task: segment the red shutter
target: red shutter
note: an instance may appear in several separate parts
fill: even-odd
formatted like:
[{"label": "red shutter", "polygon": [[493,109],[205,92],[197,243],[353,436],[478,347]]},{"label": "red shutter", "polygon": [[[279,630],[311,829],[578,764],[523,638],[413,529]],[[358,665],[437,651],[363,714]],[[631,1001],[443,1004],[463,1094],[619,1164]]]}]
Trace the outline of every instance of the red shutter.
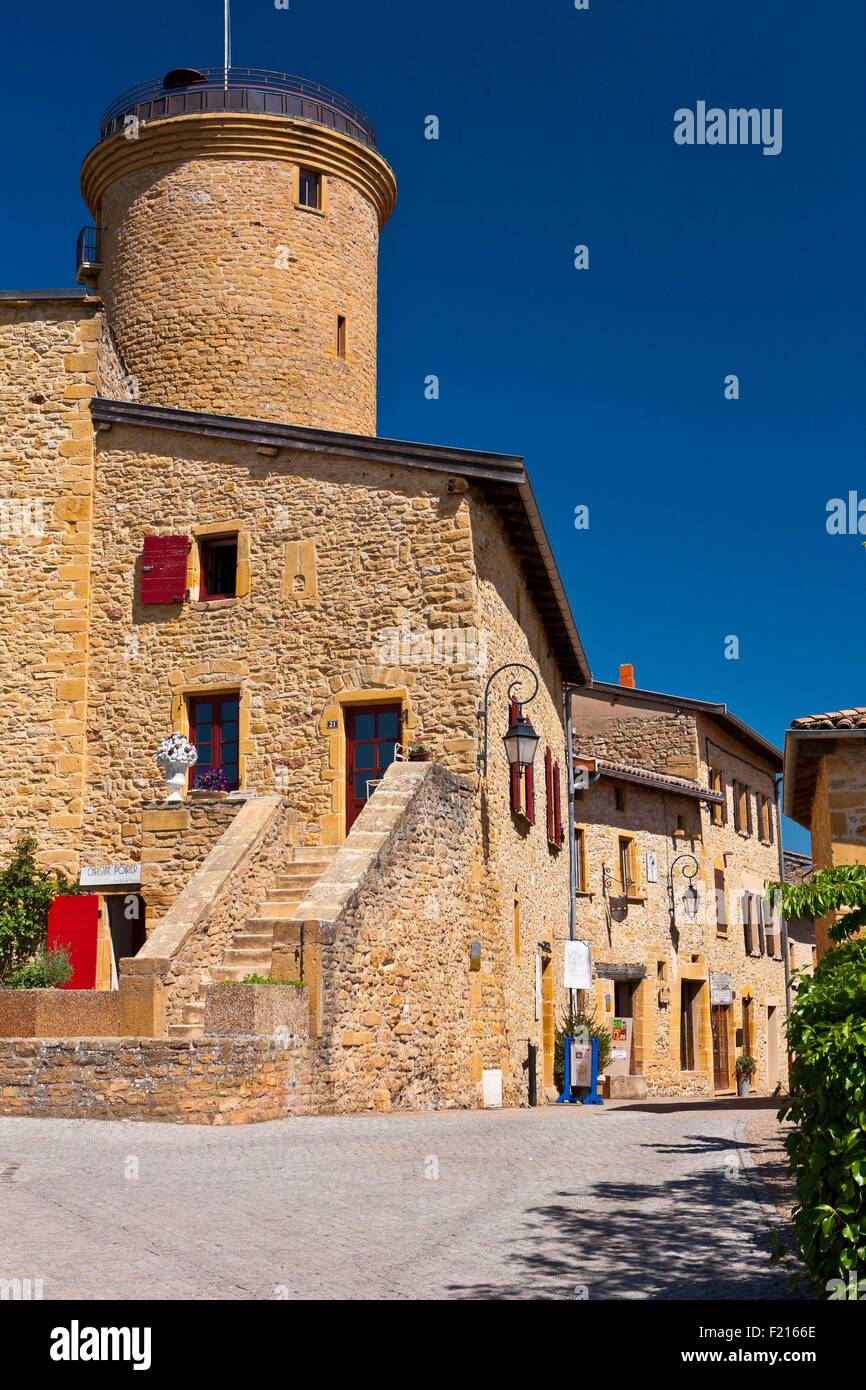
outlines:
[{"label": "red shutter", "polygon": [[[510,810],[514,814],[521,812],[520,779],[517,767],[509,764],[510,798]],[[509,704],[509,726],[516,723],[518,715],[518,702],[512,698]]]},{"label": "red shutter", "polygon": [[187,536],[172,535],[168,536],[144,536],[140,598],[142,605],[160,605],[182,603],[186,595],[189,540]]},{"label": "red shutter", "polygon": [[534,783],[534,771],[532,766],[527,766],[524,771],[525,815],[530,824],[535,824]]},{"label": "red shutter", "polygon": [[548,747],[545,751],[544,765],[545,771],[547,839],[550,844],[555,842],[555,822],[553,796],[552,755]]},{"label": "red shutter", "polygon": [[561,813],[561,781],[559,764],[557,760],[553,765],[553,771],[552,775],[554,796],[554,842],[557,847],[561,847],[564,841],[564,837]]}]

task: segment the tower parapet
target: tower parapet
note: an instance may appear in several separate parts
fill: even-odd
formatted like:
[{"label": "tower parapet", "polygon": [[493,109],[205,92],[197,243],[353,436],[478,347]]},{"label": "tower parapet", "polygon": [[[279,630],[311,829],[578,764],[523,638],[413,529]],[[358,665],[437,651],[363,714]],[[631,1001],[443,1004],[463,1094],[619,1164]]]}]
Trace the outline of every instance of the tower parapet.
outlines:
[{"label": "tower parapet", "polygon": [[111,104],[100,125],[100,139],[82,166],[82,191],[98,229],[97,284],[121,360],[142,402],[368,434],[376,431],[377,268],[379,232],[397,200],[394,174],[376,150],[374,130],[363,113],[336,92],[285,74],[235,68],[227,70],[181,70],[132,90]]}]

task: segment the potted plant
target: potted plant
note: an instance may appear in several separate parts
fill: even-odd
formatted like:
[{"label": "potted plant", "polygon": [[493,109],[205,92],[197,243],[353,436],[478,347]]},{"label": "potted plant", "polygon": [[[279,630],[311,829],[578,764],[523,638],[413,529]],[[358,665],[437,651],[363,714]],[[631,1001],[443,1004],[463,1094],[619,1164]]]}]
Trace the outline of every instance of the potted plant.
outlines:
[{"label": "potted plant", "polygon": [[194,791],[212,793],[227,793],[229,789],[227,778],[221,768],[212,768],[196,775]]},{"label": "potted plant", "polygon": [[744,1098],[750,1094],[751,1086],[751,1081],[757,1070],[757,1064],[754,1058],[748,1054],[741,1054],[736,1061],[736,1071],[739,1095]]},{"label": "potted plant", "polygon": [[425,745],[421,743],[410,744],[408,755],[408,761],[415,762],[426,762],[431,760],[432,756],[431,750]]},{"label": "potted plant", "polygon": [[161,741],[154,758],[162,768],[169,791],[167,802],[179,802],[183,800],[182,791],[185,784],[189,768],[197,763],[198,757],[197,749],[181,733],[174,733]]}]

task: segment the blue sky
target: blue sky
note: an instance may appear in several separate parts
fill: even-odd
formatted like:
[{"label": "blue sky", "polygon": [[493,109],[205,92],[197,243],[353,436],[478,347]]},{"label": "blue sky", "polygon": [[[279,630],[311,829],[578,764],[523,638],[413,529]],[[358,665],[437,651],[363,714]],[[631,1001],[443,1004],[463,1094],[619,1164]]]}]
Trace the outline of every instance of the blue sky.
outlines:
[{"label": "blue sky", "polygon": [[[282,11],[269,0],[234,1],[234,62],[298,73],[341,90],[369,114],[400,183],[400,200],[381,247],[379,430],[383,435],[524,454],[595,674],[615,680],[620,661],[632,661],[642,686],[722,702],[776,743],[792,716],[866,702],[861,616],[866,564],[861,537],[827,535],[827,502],[855,491],[865,498],[863,88],[864,6],[852,3],[734,0],[711,6],[688,0],[594,0],[580,13],[571,0],[450,0],[410,5],[404,0],[294,0]],[[89,219],[78,192],[78,169],[106,104],[127,87],[181,64],[215,65],[223,61],[221,0],[149,0],[149,4],[81,7],[45,0],[37,7],[6,9],[0,106],[4,138],[3,288],[72,285],[75,232]],[[783,149],[775,158],[754,147],[679,146],[673,140],[675,110],[703,101],[715,107],[783,108]],[[433,372],[442,380],[440,401],[424,400],[424,378]],[[724,378],[734,372],[740,379],[740,400],[724,400]],[[576,244],[590,246],[590,270],[574,270]],[[429,114],[440,119],[439,142],[423,139]],[[591,509],[588,531],[572,525],[577,505]],[[739,660],[723,656],[728,635],[739,637]],[[807,848],[805,833],[792,830],[791,847]]]}]

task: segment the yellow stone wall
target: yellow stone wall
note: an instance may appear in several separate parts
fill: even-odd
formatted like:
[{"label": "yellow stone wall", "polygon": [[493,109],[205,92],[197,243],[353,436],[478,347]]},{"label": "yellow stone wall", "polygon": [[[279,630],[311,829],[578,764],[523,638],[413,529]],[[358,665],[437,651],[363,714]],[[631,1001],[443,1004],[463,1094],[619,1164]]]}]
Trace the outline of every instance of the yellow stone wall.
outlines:
[{"label": "yellow stone wall", "polygon": [[93,480],[93,435],[88,406],[97,383],[98,306],[81,302],[34,301],[0,305],[0,504],[0,719],[6,743],[0,819],[0,853],[27,827],[39,831],[43,841],[50,835],[55,864],[74,862],[73,846],[84,821],[83,784],[86,744],[87,626]]},{"label": "yellow stone wall", "polygon": [[[394,180],[383,160],[356,142],[311,124],[237,114],[227,125],[225,116],[194,116],[142,125],[137,141],[118,135],[96,148],[85,163],[81,182],[102,231],[102,272],[98,281],[124,370],[136,379],[137,398],[143,402],[367,434],[376,430],[376,324],[379,227],[393,204]],[[305,208],[298,203],[298,173],[302,163],[323,174],[322,210]],[[337,353],[337,316],[346,318],[346,354]]]},{"label": "yellow stone wall", "polygon": [[[723,775],[727,801],[726,823],[714,826],[707,806],[667,791],[602,778],[576,800],[576,825],[585,831],[586,889],[578,896],[578,937],[592,942],[594,965],[641,965],[647,973],[635,992],[635,1069],[646,1076],[649,1094],[714,1094],[708,977],[712,973],[731,974],[734,1003],[728,1013],[728,1049],[731,1087],[743,1018],[743,998],[751,998],[754,1024],[753,1051],[759,1066],[752,1088],[767,1093],[768,1009],[777,1010],[779,1078],[787,1078],[785,1035],[785,973],[781,943],[774,956],[746,954],[740,904],[742,891],[758,893],[779,877],[778,834],[774,804],[773,844],[734,829],[732,782],[737,776],[755,790],[774,798],[772,771],[768,763],[700,714],[683,712],[673,716],[681,736],[679,753],[670,745],[671,717],[622,719],[621,739],[611,730],[606,756],[617,757],[616,748],[630,746],[635,764],[651,767],[671,757],[690,761],[701,784],[707,786],[708,759]],[[675,934],[671,930],[668,887],[669,868],[680,853],[697,858],[701,905],[697,921],[690,924],[679,906]],[[682,980],[703,981],[698,1000],[695,1071],[683,1072],[680,1067],[680,1002]],[[636,893],[624,902],[615,882],[605,895],[604,870],[617,879],[620,835],[636,840],[642,880]],[[575,747],[582,754],[599,731],[594,696],[575,697]],[[593,995],[599,1019],[609,1026],[615,1014],[615,981],[598,978]],[[716,863],[724,868],[727,897],[728,936],[721,936],[716,923],[713,871]],[[658,882],[647,882],[646,854],[657,855]],[[685,886],[679,866],[673,871],[680,896]],[[624,797],[623,809],[616,808],[615,787]],[[684,833],[676,834],[677,816],[683,816]],[[561,945],[557,965],[561,976]]]}]

